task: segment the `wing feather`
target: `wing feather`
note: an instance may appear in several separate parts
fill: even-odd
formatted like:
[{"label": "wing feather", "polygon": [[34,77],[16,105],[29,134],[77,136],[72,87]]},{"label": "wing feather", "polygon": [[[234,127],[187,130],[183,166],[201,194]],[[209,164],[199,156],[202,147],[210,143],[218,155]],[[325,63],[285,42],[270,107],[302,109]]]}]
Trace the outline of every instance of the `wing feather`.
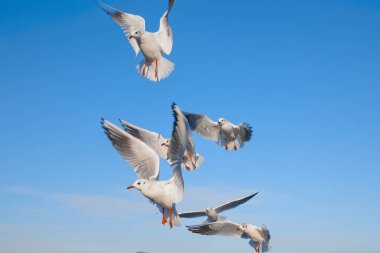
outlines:
[{"label": "wing feather", "polygon": [[120,120],[120,121],[124,128],[124,130],[136,138],[144,142],[145,143],[155,151],[158,155],[164,159],[167,159],[168,147],[162,144],[166,142],[166,139],[161,136],[163,135],[158,134],[158,133],[150,131],[147,130],[134,125],[121,119]]},{"label": "wing feather", "polygon": [[246,197],[229,202],[221,205],[215,208],[215,211],[218,213],[234,208],[248,201],[252,198],[258,194],[258,192],[255,193]]},{"label": "wing feather", "polygon": [[142,33],[145,32],[145,20],[141,16],[127,13],[118,10],[106,4],[101,1],[97,1],[98,4],[100,8],[104,10],[107,14],[111,16],[116,23],[120,25],[129,41],[137,56],[140,51],[140,48],[136,40],[132,37],[131,36],[134,32],[139,31]]},{"label": "wing feather", "polygon": [[179,214],[180,217],[183,218],[194,218],[199,217],[206,216],[206,212],[204,211],[192,211],[188,212],[184,212]]},{"label": "wing feather", "polygon": [[218,123],[213,121],[206,115],[200,114],[196,114],[184,112],[184,114],[186,117],[189,123],[190,128],[194,131],[202,136],[207,139],[215,141],[218,141],[219,137],[219,132]]},{"label": "wing feather", "polygon": [[158,32],[155,33],[155,36],[157,36],[162,50],[165,54],[169,55],[171,52],[173,44],[173,36],[171,28],[168,20],[168,16],[171,9],[174,4],[175,0],[169,0],[168,8],[160,19],[160,26]]},{"label": "wing feather", "polygon": [[242,237],[243,233],[243,231],[239,230],[239,224],[234,223],[227,221],[221,221],[217,222],[214,222],[206,224],[191,226],[187,226],[188,230],[194,233],[196,233],[204,235],[221,235],[225,236]]},{"label": "wing feather", "polygon": [[134,137],[128,133],[107,120],[102,119],[101,123],[104,130],[106,134],[112,143],[114,147],[123,158],[128,162],[135,172],[139,178],[147,179],[152,180],[158,180],[159,174],[159,157],[148,145]]},{"label": "wing feather", "polygon": [[176,196],[177,201],[178,200],[182,199],[184,192],[184,183],[182,175],[181,166],[186,148],[187,143],[188,139],[188,135],[187,131],[189,131],[186,126],[187,122],[185,117],[177,105],[173,103],[172,108],[174,118],[174,122],[173,131],[168,153],[168,157],[170,161],[173,172],[172,180],[174,181],[178,188],[178,196]]}]

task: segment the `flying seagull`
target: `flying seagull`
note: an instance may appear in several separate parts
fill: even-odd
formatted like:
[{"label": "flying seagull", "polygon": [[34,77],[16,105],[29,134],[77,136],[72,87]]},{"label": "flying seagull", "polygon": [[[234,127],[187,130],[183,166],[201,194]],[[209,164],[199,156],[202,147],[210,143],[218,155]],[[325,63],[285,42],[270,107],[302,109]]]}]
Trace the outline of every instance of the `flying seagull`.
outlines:
[{"label": "flying seagull", "polygon": [[[170,162],[168,158],[168,153],[171,140],[170,138],[165,138],[160,134],[144,129],[126,121],[120,119],[120,121],[124,128],[124,130],[136,138],[144,142],[151,148],[162,158]],[[193,138],[190,129],[188,132],[189,136],[187,136],[188,140],[185,153],[181,167],[189,170],[193,170],[200,167],[204,160],[204,158],[199,154],[195,152],[195,147]],[[188,127],[187,119],[185,123]]]},{"label": "flying seagull", "polygon": [[97,1],[98,5],[109,15],[113,18],[116,23],[120,25],[128,39],[137,56],[141,50],[145,59],[140,62],[136,67],[138,72],[144,77],[153,81],[159,81],[167,77],[174,70],[174,63],[173,63],[162,56],[162,52],[168,55],[171,53],[173,42],[173,36],[171,28],[168,21],[168,16],[171,9],[175,2],[175,0],[169,0],[168,8],[160,19],[159,31],[153,33],[145,30],[145,20],[141,16],[127,13],[118,10],[100,1]]},{"label": "flying seagull", "polygon": [[218,235],[229,236],[240,237],[244,239],[250,239],[249,244],[255,249],[256,253],[266,252],[270,250],[269,242],[271,237],[268,229],[263,225],[260,227],[250,224],[242,223],[244,224],[238,224],[228,221],[218,221],[211,223],[206,224],[191,226],[187,226],[188,230],[194,233],[205,235]]},{"label": "flying seagull", "polygon": [[171,161],[172,173],[172,177],[168,180],[163,180],[159,181],[159,158],[156,152],[146,144],[110,122],[106,120],[102,120],[102,126],[106,134],[111,141],[114,147],[125,160],[127,160],[139,178],[127,189],[134,188],[140,190],[142,194],[157,206],[162,215],[162,224],[165,225],[169,221],[170,228],[181,225],[180,218],[176,210],[176,204],[182,200],[184,193],[184,183],[181,169],[181,165],[185,150],[187,139],[187,129],[185,124],[186,119],[180,110],[174,104],[173,113],[175,118],[172,136],[168,154]]},{"label": "flying seagull", "polygon": [[203,223],[203,224],[225,220],[225,217],[218,215],[222,212],[236,207],[248,201],[252,198],[258,194],[258,192],[240,199],[237,199],[233,201],[226,203],[214,208],[207,208],[207,209],[203,211],[199,211],[183,212],[178,215],[182,218],[193,218],[198,217],[207,216],[207,218]]},{"label": "flying seagull", "polygon": [[217,142],[220,146],[224,146],[227,151],[232,149],[236,150],[243,147],[244,143],[250,140],[252,136],[252,128],[246,123],[240,123],[239,125],[235,125],[223,118],[219,118],[217,122],[212,121],[207,115],[201,114],[196,114],[184,112],[187,119],[192,130],[204,137],[205,138]]}]

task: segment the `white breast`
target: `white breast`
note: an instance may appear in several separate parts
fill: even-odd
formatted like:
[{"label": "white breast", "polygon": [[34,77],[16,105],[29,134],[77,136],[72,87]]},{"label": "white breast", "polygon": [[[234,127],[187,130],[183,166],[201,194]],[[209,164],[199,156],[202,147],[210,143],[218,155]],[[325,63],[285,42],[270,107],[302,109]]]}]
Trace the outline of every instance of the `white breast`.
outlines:
[{"label": "white breast", "polygon": [[140,47],[141,51],[149,63],[153,62],[155,59],[159,59],[161,56],[161,48],[158,42],[155,38],[152,33],[146,32],[141,36],[140,45]]}]

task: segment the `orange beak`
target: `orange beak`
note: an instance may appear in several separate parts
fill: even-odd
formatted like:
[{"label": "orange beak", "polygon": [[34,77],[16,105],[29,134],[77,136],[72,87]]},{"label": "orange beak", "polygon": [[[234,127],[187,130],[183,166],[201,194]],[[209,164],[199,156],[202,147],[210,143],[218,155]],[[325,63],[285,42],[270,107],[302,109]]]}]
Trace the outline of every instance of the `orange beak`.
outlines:
[{"label": "orange beak", "polygon": [[136,187],[132,185],[130,186],[128,186],[127,189],[131,189]]}]

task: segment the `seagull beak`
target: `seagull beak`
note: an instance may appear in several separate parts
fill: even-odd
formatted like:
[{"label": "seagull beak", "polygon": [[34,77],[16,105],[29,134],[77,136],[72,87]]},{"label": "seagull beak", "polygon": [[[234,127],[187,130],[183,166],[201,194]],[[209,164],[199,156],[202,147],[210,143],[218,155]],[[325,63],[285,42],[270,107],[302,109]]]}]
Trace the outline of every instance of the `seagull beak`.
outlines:
[{"label": "seagull beak", "polygon": [[161,146],[164,146],[165,144],[166,143],[162,143]]},{"label": "seagull beak", "polygon": [[136,187],[132,185],[130,186],[128,186],[127,189],[131,189]]},{"label": "seagull beak", "polygon": [[128,38],[129,40],[133,38],[133,36],[131,34]]}]

